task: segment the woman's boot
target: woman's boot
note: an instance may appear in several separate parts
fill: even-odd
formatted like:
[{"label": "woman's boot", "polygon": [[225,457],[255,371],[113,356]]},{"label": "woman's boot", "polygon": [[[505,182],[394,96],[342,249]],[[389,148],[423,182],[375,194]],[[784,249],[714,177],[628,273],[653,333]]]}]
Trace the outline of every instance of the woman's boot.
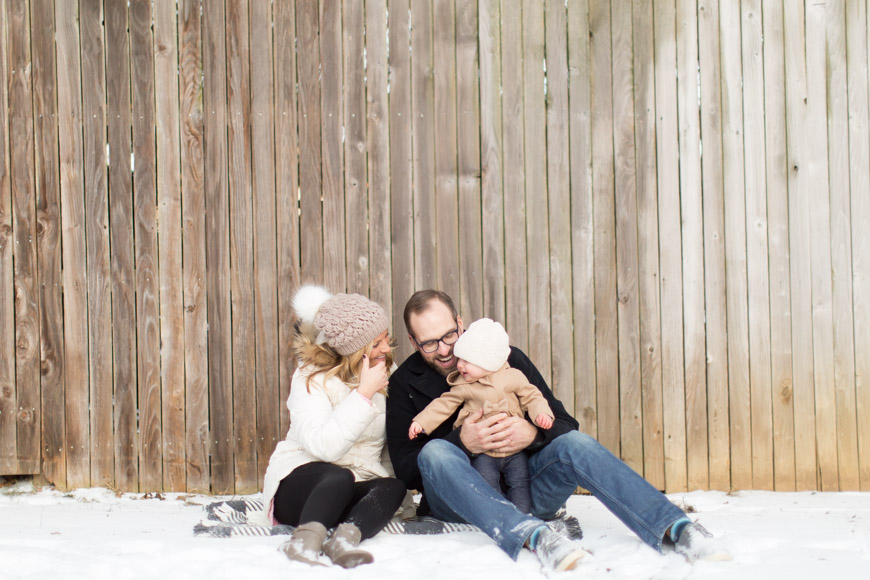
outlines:
[{"label": "woman's boot", "polygon": [[323,546],[323,553],[330,558],[332,562],[344,568],[353,568],[359,565],[373,562],[373,556],[367,551],[356,549],[361,540],[361,532],[356,525],[349,523],[344,523],[337,526],[331,537]]},{"label": "woman's boot", "polygon": [[316,522],[308,522],[295,528],[289,540],[281,545],[280,547],[290,560],[301,562],[311,565],[326,566],[318,560],[327,531],[323,524]]}]

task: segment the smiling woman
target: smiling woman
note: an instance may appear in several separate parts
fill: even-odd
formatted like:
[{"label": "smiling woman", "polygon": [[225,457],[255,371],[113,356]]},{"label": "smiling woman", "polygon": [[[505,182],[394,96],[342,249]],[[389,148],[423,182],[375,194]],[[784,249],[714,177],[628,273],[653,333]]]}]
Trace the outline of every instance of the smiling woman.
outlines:
[{"label": "smiling woman", "polygon": [[[321,565],[320,553],[345,569],[372,562],[371,553],[357,548],[361,540],[374,536],[388,523],[405,498],[406,489],[381,462],[385,438],[385,392],[393,366],[387,315],[379,305],[358,294],[331,294],[323,288],[307,285],[299,290],[294,299],[294,308],[300,321],[293,346],[299,365],[293,376],[288,402],[291,424],[287,437],[276,445],[264,478],[264,504],[271,522],[296,526],[293,537],[281,547],[290,559],[313,565]],[[329,541],[324,542],[327,528],[336,529]]]}]

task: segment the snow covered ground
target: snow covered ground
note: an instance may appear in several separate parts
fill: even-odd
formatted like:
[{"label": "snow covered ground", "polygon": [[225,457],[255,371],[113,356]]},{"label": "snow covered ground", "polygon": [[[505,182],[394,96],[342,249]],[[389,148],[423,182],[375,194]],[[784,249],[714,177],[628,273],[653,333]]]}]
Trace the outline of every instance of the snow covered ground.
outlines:
[{"label": "snow covered ground", "polygon": [[[514,563],[483,534],[467,532],[430,536],[380,534],[363,545],[375,555],[375,563],[349,571],[334,567],[314,569],[287,560],[277,548],[286,537],[220,539],[193,535],[192,527],[205,517],[203,506],[222,497],[176,494],[146,497],[141,494],[116,495],[106,489],[88,489],[67,493],[36,489],[26,480],[0,487],[0,579],[178,579],[197,578],[243,580],[296,579],[457,579],[497,577],[504,580],[545,578],[535,556],[527,551]],[[730,579],[751,580],[835,578],[839,580],[866,578],[870,567],[870,493],[846,493],[695,492],[668,496],[726,543],[735,557],[731,562],[689,564],[673,552],[661,555],[643,544],[591,496],[574,496],[567,510],[578,518],[584,530],[583,546],[593,554],[574,571],[557,575],[562,578],[607,579]]]}]

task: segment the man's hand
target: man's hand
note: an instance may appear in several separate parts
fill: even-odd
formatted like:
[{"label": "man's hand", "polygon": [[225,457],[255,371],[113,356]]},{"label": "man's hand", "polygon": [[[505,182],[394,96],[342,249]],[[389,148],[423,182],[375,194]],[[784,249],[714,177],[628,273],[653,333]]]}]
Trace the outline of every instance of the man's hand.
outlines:
[{"label": "man's hand", "polygon": [[483,411],[481,409],[467,418],[461,427],[460,436],[463,445],[473,454],[477,454],[495,451],[507,454],[513,454],[529,446],[534,440],[537,434],[536,427],[524,419],[517,417],[509,417],[504,413],[499,413],[482,420]]}]

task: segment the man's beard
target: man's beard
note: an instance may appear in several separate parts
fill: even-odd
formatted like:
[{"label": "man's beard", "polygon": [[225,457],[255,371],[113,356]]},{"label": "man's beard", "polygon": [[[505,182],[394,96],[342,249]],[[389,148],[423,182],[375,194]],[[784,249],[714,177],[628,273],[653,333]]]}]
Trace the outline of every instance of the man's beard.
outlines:
[{"label": "man's beard", "polygon": [[445,377],[450,376],[448,375],[457,369],[457,363],[458,359],[454,357],[453,364],[449,367],[443,367],[439,365],[433,360],[424,357],[424,360],[427,364],[429,366],[441,375]]}]

